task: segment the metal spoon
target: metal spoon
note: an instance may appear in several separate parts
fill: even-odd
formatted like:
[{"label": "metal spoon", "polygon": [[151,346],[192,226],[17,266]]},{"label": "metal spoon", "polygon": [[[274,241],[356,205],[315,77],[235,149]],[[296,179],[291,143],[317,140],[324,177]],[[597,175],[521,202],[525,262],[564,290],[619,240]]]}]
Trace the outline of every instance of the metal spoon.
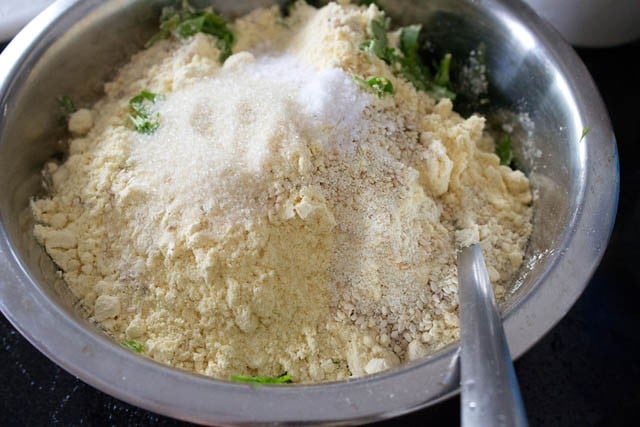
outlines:
[{"label": "metal spoon", "polygon": [[527,426],[528,424],[517,380],[498,311],[489,277],[479,244],[475,244],[459,250],[457,262],[459,287],[460,334],[461,350],[460,354],[461,378],[461,423],[463,427],[490,426]]}]

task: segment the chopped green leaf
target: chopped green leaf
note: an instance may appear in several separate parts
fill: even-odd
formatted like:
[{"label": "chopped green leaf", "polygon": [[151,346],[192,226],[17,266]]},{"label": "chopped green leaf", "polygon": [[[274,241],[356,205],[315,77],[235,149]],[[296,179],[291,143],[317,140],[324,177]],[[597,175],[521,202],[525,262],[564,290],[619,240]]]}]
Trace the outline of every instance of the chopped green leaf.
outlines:
[{"label": "chopped green leaf", "polygon": [[286,372],[277,377],[261,376],[253,376],[237,375],[233,375],[229,378],[233,381],[246,382],[250,383],[273,384],[293,383],[291,375]]},{"label": "chopped green leaf", "polygon": [[383,16],[379,18],[370,21],[368,32],[371,38],[366,40],[361,44],[360,48],[373,54],[387,63],[390,64],[394,62],[397,55],[396,49],[388,47],[388,42],[387,31],[389,24],[389,20]]},{"label": "chopped green leaf", "polygon": [[582,131],[581,137],[579,141],[580,142],[582,141],[589,132],[590,130],[590,126],[588,125],[584,127]]},{"label": "chopped green leaf", "polygon": [[400,32],[400,49],[403,55],[400,61],[402,68],[402,72],[405,78],[410,82],[419,90],[428,90],[429,86],[428,83],[431,79],[431,74],[429,70],[420,59],[418,37],[423,26],[419,25],[410,25],[412,26],[403,27]]},{"label": "chopped green leaf", "polygon": [[401,28],[400,36],[400,47],[405,59],[411,62],[418,63],[420,62],[419,51],[419,37],[422,29],[422,25],[411,25]]},{"label": "chopped green leaf", "polygon": [[163,8],[161,14],[160,18],[159,31],[145,44],[145,48],[149,47],[155,43],[160,40],[167,39],[171,36],[172,32],[180,24],[181,20],[180,12],[173,7],[169,6]]},{"label": "chopped green leaf", "polygon": [[513,154],[512,147],[511,138],[509,134],[504,134],[498,141],[495,146],[495,152],[498,156],[500,160],[500,164],[503,165],[509,166],[513,159]]},{"label": "chopped green leaf", "polygon": [[439,86],[446,87],[450,85],[450,68],[452,56],[450,53],[447,53],[441,61],[434,79],[434,83]]},{"label": "chopped green leaf", "polygon": [[147,105],[146,101],[149,101],[154,104],[159,95],[146,90],[142,90],[139,94],[132,98],[129,102],[131,108],[134,112],[139,114],[143,114],[147,112]]},{"label": "chopped green leaf", "polygon": [[144,134],[152,134],[159,126],[159,113],[152,111],[150,107],[160,97],[157,94],[144,90],[129,101],[130,109],[130,113],[129,117],[137,131]]},{"label": "chopped green leaf", "polygon": [[353,76],[354,80],[364,86],[372,88],[380,99],[386,94],[394,94],[394,89],[393,84],[387,78],[375,76],[370,77],[366,79],[358,76]]},{"label": "chopped green leaf", "polygon": [[218,40],[216,44],[220,52],[220,61],[223,63],[226,58],[232,54],[232,45],[234,41],[234,35],[228,27],[226,21],[210,7],[202,10],[197,10],[190,6],[187,1],[183,1],[182,9],[178,10],[173,7],[167,7],[163,8],[160,20],[159,31],[147,42],[146,47],[150,46],[159,40],[166,39],[173,35],[180,39],[186,39],[200,32],[215,36]]},{"label": "chopped green leaf", "polygon": [[379,98],[381,98],[386,94],[394,94],[394,88],[391,82],[387,79],[383,77],[377,77],[373,76],[366,80],[366,83],[375,90]]},{"label": "chopped green leaf", "polygon": [[74,103],[70,97],[66,95],[64,95],[58,99],[58,102],[62,112],[65,118],[67,118],[72,114],[77,111],[77,110]]},{"label": "chopped green leaf", "polygon": [[135,129],[140,133],[147,134],[152,134],[159,126],[159,121],[155,118],[143,117],[129,116],[133,124]]},{"label": "chopped green leaf", "polygon": [[435,76],[422,60],[419,41],[422,25],[411,25],[400,29],[400,49],[402,53],[402,57],[399,61],[402,67],[402,72],[405,78],[415,86],[419,90],[427,91],[437,99],[446,98],[454,99],[456,94],[451,91],[450,71],[452,55],[447,53],[440,62],[439,66],[435,67]]},{"label": "chopped green leaf", "polygon": [[143,348],[142,344],[134,340],[126,340],[121,342],[121,345],[139,353],[141,352]]}]

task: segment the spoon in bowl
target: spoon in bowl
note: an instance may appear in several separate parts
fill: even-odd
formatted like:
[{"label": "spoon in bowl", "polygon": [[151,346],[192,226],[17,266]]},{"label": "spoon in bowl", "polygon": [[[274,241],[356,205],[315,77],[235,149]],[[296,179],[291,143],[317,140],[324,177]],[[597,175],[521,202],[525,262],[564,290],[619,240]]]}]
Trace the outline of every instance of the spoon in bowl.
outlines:
[{"label": "spoon in bowl", "polygon": [[528,424],[516,376],[504,333],[502,323],[495,300],[493,290],[479,244],[475,243],[459,250],[457,259],[459,288],[461,393],[461,423],[463,427],[498,426],[526,427]]}]

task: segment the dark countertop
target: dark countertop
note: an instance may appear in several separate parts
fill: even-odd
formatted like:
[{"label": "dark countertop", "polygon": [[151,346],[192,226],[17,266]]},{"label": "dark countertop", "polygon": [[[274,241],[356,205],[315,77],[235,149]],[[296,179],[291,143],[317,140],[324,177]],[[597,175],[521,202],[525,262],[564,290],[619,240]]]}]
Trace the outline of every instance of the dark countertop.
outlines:
[{"label": "dark countertop", "polygon": [[[578,52],[590,70],[608,107],[618,141],[621,167],[621,193],[617,221],[611,241],[604,258],[585,292],[563,320],[515,364],[531,426],[630,426],[640,424],[635,420],[640,402],[640,288],[640,269],[635,258],[640,237],[640,168],[636,164],[640,158],[640,119],[638,115],[640,99],[640,42],[616,48],[594,50],[582,49]],[[182,426],[186,424],[131,406],[94,389],[64,371],[41,354],[16,332],[4,317],[0,315],[0,399],[1,403],[0,422],[1,426],[88,425],[135,425]],[[437,426],[459,426],[458,397],[406,416],[383,422],[379,426],[397,426],[427,424]]]}]

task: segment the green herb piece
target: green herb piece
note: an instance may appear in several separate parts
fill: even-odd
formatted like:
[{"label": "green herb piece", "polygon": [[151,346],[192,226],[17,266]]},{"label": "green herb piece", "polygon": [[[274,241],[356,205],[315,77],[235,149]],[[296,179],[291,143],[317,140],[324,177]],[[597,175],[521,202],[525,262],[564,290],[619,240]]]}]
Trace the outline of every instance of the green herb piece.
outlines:
[{"label": "green herb piece", "polygon": [[130,113],[129,117],[137,131],[144,134],[152,134],[159,126],[159,113],[151,111],[150,106],[155,103],[159,96],[157,94],[144,90],[129,101],[130,109]]},{"label": "green herb piece", "polygon": [[451,89],[450,71],[452,55],[447,53],[440,62],[432,86],[431,84],[430,92],[438,99],[444,98],[455,99],[456,95]]},{"label": "green herb piece", "polygon": [[394,88],[391,82],[387,79],[383,77],[377,77],[373,76],[366,80],[367,84],[376,91],[378,97],[381,98],[386,94],[394,94]]},{"label": "green herb piece", "polygon": [[443,58],[441,61],[434,79],[434,84],[441,86],[446,87],[451,84],[450,77],[450,68],[452,56],[449,52]]},{"label": "green herb piece", "polygon": [[435,71],[435,75],[431,71],[423,62],[420,52],[420,45],[419,41],[422,25],[411,25],[400,29],[400,49],[402,56],[399,61],[402,67],[402,72],[405,78],[415,86],[419,90],[427,91],[437,99],[446,98],[455,99],[455,94],[451,89],[450,71],[452,55],[447,53],[440,62]]},{"label": "green herb piece", "polygon": [[510,165],[513,159],[513,154],[512,147],[511,138],[509,134],[505,134],[497,141],[495,148],[495,152],[498,156],[500,160],[500,164],[508,166]]},{"label": "green herb piece", "polygon": [[422,27],[421,25],[410,25],[412,26],[403,27],[400,32],[400,49],[403,55],[401,62],[403,76],[417,88],[415,89],[427,91],[429,87],[428,83],[431,79],[431,74],[429,70],[423,63],[420,58],[419,49],[419,37]]},{"label": "green herb piece", "polygon": [[169,6],[163,8],[161,14],[159,22],[159,31],[150,38],[147,42],[144,47],[148,48],[157,42],[164,39],[168,39],[171,35],[173,30],[179,25],[181,21],[180,14],[174,7]]},{"label": "green herb piece", "polygon": [[134,340],[126,340],[121,342],[121,345],[130,349],[138,353],[140,353],[141,352],[143,348],[142,344]]},{"label": "green herb piece", "polygon": [[129,102],[130,106],[134,112],[142,114],[147,112],[147,105],[146,101],[149,101],[154,104],[159,95],[146,90],[142,90],[139,94],[132,98]]},{"label": "green herb piece", "polygon": [[233,381],[246,382],[250,383],[271,384],[276,384],[293,383],[291,375],[286,372],[277,377],[261,376],[253,376],[237,375],[233,375],[229,378]]},{"label": "green herb piece", "polygon": [[59,107],[60,105],[61,110],[66,118],[67,118],[72,114],[77,111],[76,107],[75,107],[74,103],[70,97],[66,95],[64,95],[58,99]]},{"label": "green herb piece", "polygon": [[381,98],[387,94],[394,94],[394,89],[393,84],[387,78],[375,76],[365,79],[361,77],[353,75],[354,80],[363,86],[371,88],[375,91],[378,97]]},{"label": "green herb piece", "polygon": [[582,141],[589,132],[590,130],[590,126],[588,125],[584,127],[582,131],[581,137],[579,141],[580,142]]},{"label": "green herb piece", "polygon": [[178,25],[175,30],[179,37],[184,39],[192,36],[199,32],[213,35],[218,38],[217,45],[220,51],[220,61],[223,62],[227,57],[231,55],[232,51],[231,47],[234,40],[234,35],[228,28],[225,20],[220,16],[211,10],[209,11],[196,12],[194,17],[185,20]]},{"label": "green herb piece", "polygon": [[232,55],[232,47],[234,40],[234,33],[229,29],[225,20],[211,8],[196,10],[185,0],[182,4],[180,11],[173,7],[166,7],[162,9],[160,20],[159,30],[147,43],[144,47],[148,47],[159,40],[166,39],[173,35],[180,39],[186,39],[200,32],[212,35],[218,38],[216,45],[220,51],[220,62],[224,62],[228,56]]},{"label": "green herb piece", "polygon": [[382,17],[370,21],[369,30],[370,39],[365,40],[360,46],[360,48],[373,54],[387,63],[390,64],[394,62],[397,56],[397,50],[393,48],[388,48],[388,41],[387,32],[389,24],[389,19],[382,16]]}]

